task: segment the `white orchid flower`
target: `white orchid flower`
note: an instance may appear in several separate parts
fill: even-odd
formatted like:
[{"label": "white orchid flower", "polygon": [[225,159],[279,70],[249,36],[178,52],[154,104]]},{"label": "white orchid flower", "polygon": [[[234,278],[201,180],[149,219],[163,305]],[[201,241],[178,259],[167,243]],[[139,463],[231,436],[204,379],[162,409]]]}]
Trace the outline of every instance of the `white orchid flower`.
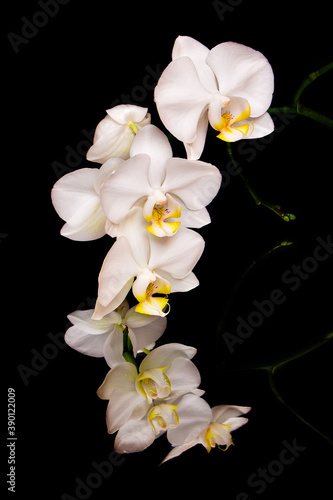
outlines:
[{"label": "white orchid flower", "polygon": [[221,182],[221,174],[215,166],[201,161],[191,161],[179,158],[173,158],[170,144],[165,134],[153,125],[148,125],[137,133],[130,151],[130,158],[118,169],[104,181],[101,191],[101,202],[108,219],[118,225],[132,207],[139,204],[143,207],[143,215],[145,222],[150,224],[145,228],[157,237],[172,236],[177,230],[181,222],[186,227],[201,227],[211,221],[205,207],[211,202],[219,190]]},{"label": "white orchid flower", "polygon": [[169,440],[174,438],[174,434],[180,433],[184,439],[189,440],[196,434],[196,429],[201,429],[203,424],[210,420],[211,416],[211,410],[208,404],[199,396],[191,392],[166,403],[160,403],[159,400],[155,401],[144,416],[140,419],[129,419],[119,430],[116,436],[114,444],[115,450],[119,453],[131,453],[141,451],[145,449],[152,444],[154,440],[166,432]]},{"label": "white orchid flower", "polygon": [[187,450],[198,444],[203,445],[209,453],[215,446],[221,447],[225,450],[233,443],[231,433],[248,422],[247,418],[240,416],[252,410],[250,407],[224,405],[220,405],[212,408],[210,420],[204,422],[203,420],[201,429],[196,428],[197,435],[192,439],[183,438],[180,432],[169,437],[169,440],[173,446],[173,448],[162,462],[178,456]]},{"label": "white orchid flower", "polygon": [[198,280],[192,271],[204,249],[204,239],[196,232],[186,228],[179,231],[171,238],[156,238],[144,229],[144,225],[137,221],[142,221],[142,207],[134,207],[120,226],[118,236],[104,260],[99,276],[98,297],[96,303],[93,319],[100,319],[113,310],[124,300],[131,287],[134,295],[139,303],[135,308],[136,312],[155,315],[165,316],[164,308],[168,305],[168,299],[164,297],[154,297],[154,293],[168,295],[173,292],[183,292],[191,290],[199,284]]},{"label": "white orchid flower", "polygon": [[109,159],[116,157],[126,159],[129,157],[129,151],[133,140],[138,130],[150,123],[152,117],[147,113],[148,109],[134,105],[126,104],[121,104],[106,111],[107,115],[104,119],[100,121],[96,128],[92,146],[89,149],[86,156],[89,161],[100,163],[102,164]]},{"label": "white orchid flower", "polygon": [[200,373],[191,360],[196,353],[196,348],[177,343],[172,343],[160,346],[152,350],[143,360],[138,369],[134,364],[127,362],[119,364],[109,371],[103,383],[97,391],[98,396],[102,399],[109,400],[106,417],[108,431],[111,435],[126,424],[130,419],[135,421],[138,428],[144,429],[140,422],[143,417],[148,416],[153,423],[156,431],[159,423],[163,426],[162,420],[158,420],[158,411],[162,412],[161,418],[169,422],[168,424],[177,423],[176,408],[164,407],[155,410],[156,406],[163,404],[169,405],[178,398],[185,394],[190,393],[200,396],[204,393],[198,387],[201,381]]},{"label": "white orchid flower", "polygon": [[274,131],[274,124],[267,111],[270,105],[274,88],[274,78],[271,66],[263,54],[249,47],[233,42],[222,43],[210,50],[199,42],[190,37],[181,36],[176,39],[172,54],[172,61],[163,72],[155,89],[155,99],[160,118],[168,130],[178,139],[184,143],[189,160],[200,158],[205,142],[208,123],[219,132],[218,137],[224,141],[233,142],[241,139],[262,137]]},{"label": "white orchid flower", "polygon": [[93,310],[77,310],[67,316],[73,325],[67,331],[65,335],[65,341],[69,346],[83,354],[95,357],[104,357],[110,368],[125,361],[123,355],[123,333],[126,328],[128,331],[128,336],[131,341],[134,357],[144,349],[152,349],[165,330],[166,326],[166,318],[162,317],[145,315],[135,312],[134,307],[130,308],[126,299],[118,308],[110,313],[100,320],[91,320]]},{"label": "white orchid flower", "polygon": [[104,165],[99,168],[83,168],[69,173],[60,178],[53,187],[51,193],[51,197],[54,208],[60,217],[66,222],[61,229],[61,235],[73,240],[80,241],[87,241],[100,238],[106,234],[112,225],[108,220],[101,206],[100,191],[104,179],[120,165],[125,161],[117,157],[107,161]]}]

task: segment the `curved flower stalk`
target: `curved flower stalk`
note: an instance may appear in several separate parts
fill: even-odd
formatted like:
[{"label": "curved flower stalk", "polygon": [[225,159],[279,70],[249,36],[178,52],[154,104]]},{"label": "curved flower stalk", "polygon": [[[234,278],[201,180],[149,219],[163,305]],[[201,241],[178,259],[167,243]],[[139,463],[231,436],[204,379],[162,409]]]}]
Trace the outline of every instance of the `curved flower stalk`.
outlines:
[{"label": "curved flower stalk", "polygon": [[135,312],[135,307],[130,308],[126,299],[119,307],[100,320],[91,320],[93,310],[77,310],[67,316],[73,325],[67,331],[65,335],[65,341],[69,346],[83,354],[95,357],[104,357],[107,363],[111,368],[120,363],[125,362],[123,355],[123,338],[125,328],[128,332],[128,336],[130,340],[134,358],[139,352],[145,349],[152,349],[157,341],[166,329],[166,318],[157,316],[150,316]]},{"label": "curved flower stalk", "polygon": [[[191,360],[196,353],[196,349],[182,344],[173,343],[160,346],[151,351],[143,360],[139,366],[138,371],[134,364],[126,362],[116,366],[109,371],[103,383],[97,391],[98,396],[109,401],[107,409],[107,422],[108,432],[112,434],[124,427],[122,432],[118,439],[122,444],[123,451],[130,452],[147,447],[162,430],[179,425],[177,411],[180,402],[180,398],[186,394],[191,394],[198,398],[204,393],[198,388],[201,381],[200,373]],[[194,403],[194,407],[198,408],[198,404]]]},{"label": "curved flower stalk", "polygon": [[148,125],[137,133],[130,150],[130,158],[116,171],[109,175],[103,184],[101,191],[101,203],[104,211],[110,221],[115,224],[119,224],[133,206],[139,205],[143,207],[142,214],[147,224],[145,228],[157,237],[171,236],[175,233],[182,222],[187,227],[198,228],[210,223],[210,217],[205,207],[211,202],[218,192],[221,182],[221,174],[215,166],[201,161],[192,161],[180,158],[173,158],[171,146],[165,134],[153,125]]},{"label": "curved flower stalk", "polygon": [[133,140],[138,130],[150,123],[151,119],[148,109],[134,105],[125,104],[121,104],[106,111],[107,115],[96,127],[93,144],[89,149],[86,156],[89,161],[100,163],[102,164],[111,158],[116,157],[126,159],[129,157],[129,151]]},{"label": "curved flower stalk", "polygon": [[178,456],[187,450],[198,444],[203,445],[209,453],[216,445],[226,450],[233,443],[231,433],[248,422],[247,418],[240,416],[247,413],[252,409],[249,407],[222,405],[212,407],[210,414],[202,423],[202,427],[193,439],[184,439],[180,432],[175,436],[171,437],[170,442],[174,447],[169,453],[163,461],[164,462]]},{"label": "curved flower stalk", "polygon": [[111,223],[107,219],[101,205],[100,192],[101,187],[104,180],[109,174],[117,169],[125,160],[118,158],[112,158],[98,169],[94,168],[83,168],[69,173],[65,175],[56,182],[51,192],[51,197],[53,205],[59,216],[66,221],[61,230],[61,235],[70,239],[78,241],[87,241],[100,238],[105,235]]},{"label": "curved flower stalk", "polygon": [[122,302],[131,288],[135,297],[139,302],[135,310],[141,313],[165,316],[164,308],[168,305],[168,299],[164,297],[154,297],[155,293],[168,295],[174,292],[182,292],[191,290],[200,284],[192,271],[204,250],[204,239],[196,232],[185,228],[179,231],[171,238],[158,238],[146,231],[137,221],[142,219],[142,208],[134,207],[130,212],[126,222],[126,230],[120,234],[108,253],[103,263],[99,276],[98,296],[94,313],[92,319],[100,319],[113,310]]},{"label": "curved flower stalk", "polygon": [[205,144],[208,123],[219,132],[217,137],[230,143],[245,138],[260,138],[274,131],[274,124],[267,111],[270,105],[274,88],[274,78],[272,69],[266,58],[259,52],[249,47],[233,42],[224,42],[210,50],[199,42],[188,36],[179,36],[175,42],[172,54],[172,61],[163,72],[155,89],[155,100],[160,117],[166,128],[178,139],[184,143],[188,158],[192,160],[200,158]]}]

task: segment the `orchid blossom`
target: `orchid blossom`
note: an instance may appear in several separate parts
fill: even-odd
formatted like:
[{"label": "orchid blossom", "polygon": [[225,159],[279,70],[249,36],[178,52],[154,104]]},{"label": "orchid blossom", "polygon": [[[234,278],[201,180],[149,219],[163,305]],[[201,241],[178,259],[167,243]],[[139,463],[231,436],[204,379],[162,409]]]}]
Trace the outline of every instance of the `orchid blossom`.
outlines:
[{"label": "orchid blossom", "polygon": [[181,223],[186,227],[201,227],[211,221],[205,207],[209,204],[218,192],[221,182],[221,174],[215,166],[201,161],[191,161],[179,158],[173,158],[170,144],[166,136],[155,125],[148,125],[137,133],[130,150],[130,159],[123,163],[121,168],[109,175],[103,184],[101,191],[101,201],[103,209],[110,221],[118,225],[132,207],[138,205],[143,207],[143,216],[147,224],[146,229],[154,235],[160,237],[173,235]]},{"label": "orchid blossom", "polygon": [[111,368],[120,363],[124,362],[123,351],[123,340],[124,330],[128,329],[128,336],[131,342],[134,357],[140,351],[144,349],[152,349],[157,341],[163,333],[166,327],[166,318],[157,316],[150,316],[135,312],[135,307],[130,308],[126,299],[118,308],[110,313],[100,320],[91,320],[93,310],[77,310],[67,316],[73,325],[67,331],[65,335],[65,340],[68,345],[81,353],[95,357],[104,357],[107,363]]},{"label": "orchid blossom", "polygon": [[175,434],[168,439],[174,447],[169,453],[163,461],[164,462],[181,454],[185,451],[199,444],[203,445],[209,453],[214,446],[223,447],[224,451],[233,443],[231,433],[248,422],[247,418],[240,416],[247,413],[252,409],[248,407],[224,405],[220,405],[212,408],[210,417],[202,421],[202,427],[193,439],[184,438],[181,433]]},{"label": "orchid blossom", "polygon": [[201,429],[202,423],[208,421],[211,415],[211,410],[208,404],[198,395],[192,393],[188,393],[179,397],[170,400],[166,403],[162,403],[158,400],[154,401],[153,405],[148,409],[141,419],[131,418],[122,426],[117,433],[114,444],[115,450],[119,453],[131,453],[141,451],[145,449],[154,442],[155,439],[166,433],[168,440],[172,440],[175,434],[181,434],[185,440],[191,440],[196,433],[196,429]]},{"label": "orchid blossom", "polygon": [[171,238],[157,238],[145,230],[138,220],[142,222],[142,208],[134,206],[120,226],[118,236],[104,260],[99,276],[98,297],[92,319],[100,319],[113,310],[122,302],[131,288],[135,297],[139,302],[135,310],[140,313],[165,316],[164,308],[168,305],[168,299],[164,297],[154,297],[154,293],[168,295],[172,292],[182,292],[191,290],[198,285],[198,281],[192,270],[202,254],[204,247],[204,240],[199,234],[189,229],[184,228]]},{"label": "orchid blossom", "polygon": [[137,132],[143,127],[150,123],[151,119],[147,109],[139,106],[126,104],[122,104],[107,110],[107,114],[105,118],[99,122],[96,128],[94,137],[93,144],[89,149],[86,156],[89,161],[100,163],[102,164],[111,158],[118,158],[127,159],[129,156],[129,151],[133,140]]},{"label": "orchid blossom", "polygon": [[[200,374],[198,370],[191,360],[196,353],[196,348],[177,343],[173,343],[160,346],[152,350],[142,361],[138,369],[131,363],[127,362],[119,364],[109,371],[97,392],[98,396],[109,401],[107,409],[107,422],[108,432],[112,434],[125,425],[130,420],[135,421],[135,426],[142,428],[139,421],[146,416],[151,423],[153,434],[158,434],[158,426],[165,427],[162,421],[177,424],[176,409],[172,402],[183,395],[190,393],[200,397],[203,393],[198,387],[201,381]],[[167,405],[172,405],[174,407],[166,406],[156,409],[160,404]]]},{"label": "orchid blossom", "polygon": [[205,144],[208,123],[219,132],[217,137],[228,142],[262,137],[274,131],[274,124],[267,111],[270,105],[274,88],[274,78],[271,66],[263,54],[249,47],[233,42],[224,42],[210,50],[198,41],[186,36],[179,36],[175,42],[172,54],[172,61],[163,72],[155,89],[155,100],[160,117],[166,128],[178,139],[184,143],[188,158],[192,160],[200,158]]},{"label": "orchid blossom", "polygon": [[120,165],[124,160],[117,158],[112,158],[99,168],[83,168],[69,173],[60,178],[55,184],[51,192],[51,197],[53,205],[59,216],[66,222],[61,229],[61,235],[70,239],[78,241],[87,241],[100,238],[105,235],[111,225],[102,209],[100,197],[100,190],[104,179]]}]

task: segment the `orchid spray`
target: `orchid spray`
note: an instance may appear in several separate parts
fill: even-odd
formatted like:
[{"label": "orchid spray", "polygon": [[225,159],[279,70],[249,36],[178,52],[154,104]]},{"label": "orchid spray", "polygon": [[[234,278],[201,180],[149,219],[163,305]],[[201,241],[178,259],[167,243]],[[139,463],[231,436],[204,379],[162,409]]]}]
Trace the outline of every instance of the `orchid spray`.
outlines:
[{"label": "orchid spray", "polygon": [[[72,324],[64,337],[68,345],[85,355],[104,358],[109,369],[97,393],[100,398],[108,401],[106,413],[108,433],[116,435],[114,445],[119,454],[143,451],[162,435],[166,436],[171,449],[164,461],[173,458],[200,443],[209,451],[215,447],[226,449],[233,443],[231,433],[245,424],[250,406],[222,405],[211,407],[203,397],[200,372],[192,360],[197,352],[195,347],[177,343],[161,343],[161,338],[166,335],[168,313],[172,314],[169,297],[176,292],[189,292],[200,284],[193,270],[204,252],[205,242],[197,230],[211,222],[208,206],[220,191],[222,176],[218,167],[200,160],[210,127],[215,130],[216,137],[225,143],[230,157],[234,161],[231,146],[233,142],[263,137],[275,131],[271,115],[285,108],[270,108],[274,89],[274,75],[271,65],[262,53],[238,43],[224,42],[210,50],[198,41],[186,36],[179,36],[174,43],[171,62],[162,73],[154,91],[156,107],[167,134],[152,123],[148,108],[132,105],[119,105],[107,110],[107,115],[96,127],[94,141],[87,154],[87,159],[100,165],[74,171],[65,175],[56,182],[51,193],[54,208],[65,223],[60,234],[75,241],[90,241],[106,236],[111,243],[98,277],[98,292],[94,309],[73,312],[67,316]],[[301,106],[299,100],[306,83],[297,91],[292,108],[294,113],[306,116],[332,128],[331,120]],[[295,219],[295,215],[282,212],[281,207],[262,201],[240,172],[242,179],[256,203],[267,207],[287,221]],[[169,134],[184,144],[186,158],[174,157]]]}]

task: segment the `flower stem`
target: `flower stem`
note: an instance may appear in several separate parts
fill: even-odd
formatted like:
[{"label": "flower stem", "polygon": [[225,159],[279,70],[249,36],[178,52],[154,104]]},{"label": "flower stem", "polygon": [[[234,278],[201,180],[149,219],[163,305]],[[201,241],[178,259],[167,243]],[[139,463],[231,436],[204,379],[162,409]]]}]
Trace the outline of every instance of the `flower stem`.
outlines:
[{"label": "flower stem", "polygon": [[138,366],[134,356],[132,343],[128,335],[128,330],[126,327],[123,331],[123,351],[122,355],[126,361],[131,363],[134,364],[138,372]]},{"label": "flower stem", "polygon": [[231,147],[231,143],[227,143],[227,149],[228,153],[237,172],[253,199],[258,206],[261,205],[267,208],[272,211],[280,217],[286,222],[297,219],[294,214],[285,212],[281,210],[281,206],[279,205],[264,201],[260,197],[254,190],[251,186],[248,180],[242,173],[239,168],[237,163],[234,159]]},{"label": "flower stem", "polygon": [[330,118],[307,107],[297,102],[297,106],[294,107],[293,105],[289,106],[273,107],[268,109],[268,113],[271,114],[281,113],[286,114],[292,114],[309,118],[333,130],[333,119]]},{"label": "flower stem", "polygon": [[306,117],[311,119],[333,130],[333,119],[330,118],[307,107],[300,104],[300,98],[303,93],[308,86],[312,83],[319,77],[327,73],[328,71],[333,70],[333,63],[332,61],[318,70],[308,75],[302,82],[296,92],[292,101],[291,105],[279,107],[272,107],[267,110],[271,114],[280,113],[293,114]]},{"label": "flower stem", "polygon": [[294,408],[288,404],[279,391],[275,383],[274,379],[274,375],[278,366],[274,366],[271,370],[267,370],[268,374],[269,385],[273,393],[278,400],[290,411],[301,421],[307,426],[327,441],[333,446],[333,439],[329,436],[323,432],[317,427],[312,424],[307,420]]},{"label": "flower stem", "polygon": [[324,75],[324,74],[333,69],[333,62],[329,63],[318,70],[308,75],[302,82],[296,92],[293,101],[293,107],[297,109],[297,104],[302,94],[307,87],[320,76]]}]

